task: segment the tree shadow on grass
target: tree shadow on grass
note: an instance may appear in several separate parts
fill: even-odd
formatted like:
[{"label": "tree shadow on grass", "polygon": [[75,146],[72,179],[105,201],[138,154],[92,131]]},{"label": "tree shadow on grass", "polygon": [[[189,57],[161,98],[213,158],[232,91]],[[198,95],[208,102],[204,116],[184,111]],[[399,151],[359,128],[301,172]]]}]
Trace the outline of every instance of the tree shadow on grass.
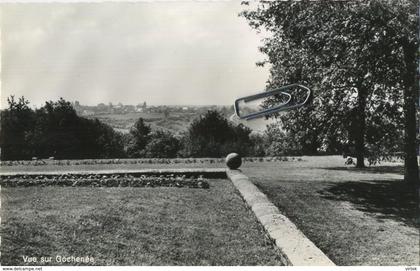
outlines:
[{"label": "tree shadow on grass", "polygon": [[357,168],[353,166],[348,167],[342,166],[344,167],[335,167],[323,168],[326,170],[345,170],[353,172],[368,173],[387,173],[400,174],[404,174],[404,167],[402,166],[373,166],[362,168]]},{"label": "tree shadow on grass", "polygon": [[418,186],[399,180],[382,180],[380,181],[352,181],[335,184],[323,190],[318,191],[324,198],[339,201],[347,201],[353,204],[357,209],[361,211],[375,214],[379,218],[390,218],[407,224],[413,226],[419,226],[419,220],[418,203],[419,197]]}]

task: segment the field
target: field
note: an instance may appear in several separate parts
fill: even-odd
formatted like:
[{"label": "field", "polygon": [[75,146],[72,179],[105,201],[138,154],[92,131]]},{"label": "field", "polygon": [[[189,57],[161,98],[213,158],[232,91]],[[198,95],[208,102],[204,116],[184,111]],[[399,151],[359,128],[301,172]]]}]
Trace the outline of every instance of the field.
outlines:
[{"label": "field", "polygon": [[[121,114],[112,113],[106,114],[96,114],[83,117],[94,119],[95,118],[100,119],[100,121],[109,125],[116,130],[124,133],[128,133],[130,129],[139,118],[143,118],[147,124],[151,126],[152,130],[165,130],[173,133],[174,134],[179,134],[188,130],[190,123],[201,114],[205,113],[207,110],[200,110],[197,112],[171,112],[167,118],[163,113],[144,113],[140,112]],[[267,124],[273,123],[273,120],[269,120],[257,119],[258,120],[246,121],[242,121],[240,122],[255,131],[261,131],[265,130]],[[229,119],[230,115],[224,116]]]},{"label": "field", "polygon": [[172,113],[166,119],[163,113],[148,113],[136,112],[138,113],[114,114],[97,114],[84,117],[91,118],[96,118],[105,123],[109,125],[118,131],[125,133],[127,133],[134,124],[139,118],[143,118],[147,124],[151,126],[154,131],[160,129],[169,131],[175,133],[186,131],[188,126],[193,119],[197,116],[193,113],[188,112],[182,113]]},{"label": "field", "polygon": [[[123,188],[54,187],[2,188],[2,236],[10,236],[2,242],[22,254],[22,247],[14,244],[19,236],[31,236],[31,227],[35,228],[32,239],[33,243],[26,248],[38,254],[38,247],[65,253],[92,251],[101,251],[98,259],[110,257],[114,264],[207,264],[211,265],[226,264],[279,264],[278,256],[261,231],[252,214],[227,180],[210,180],[210,189],[172,188]],[[246,159],[241,169],[298,228],[338,265],[420,265],[417,203],[419,196],[415,187],[405,184],[402,180],[402,162],[390,162],[364,169],[356,169],[352,166],[344,166],[344,159],[338,156],[304,157],[299,158],[275,159]],[[52,165],[57,161],[49,161],[44,165],[18,165],[2,166],[1,172],[80,169],[87,170],[110,169],[169,168],[219,168],[224,166],[223,159],[188,159],[179,161],[155,160],[149,162],[115,161],[103,164],[79,161],[73,161],[59,165]],[[102,235],[80,250],[72,242],[64,243],[64,236],[79,235],[89,239],[89,226],[103,229]],[[111,216],[111,225],[122,226],[117,232],[119,237],[110,237],[109,229],[104,223]],[[118,251],[99,242],[107,238],[114,243],[123,242]],[[158,244],[153,249],[145,250],[140,244],[151,242]],[[95,221],[87,222],[86,234],[81,226],[88,217],[94,217]],[[137,227],[142,230],[131,238],[123,237],[130,232],[136,232]],[[184,236],[173,242],[169,241],[171,234]],[[199,250],[197,243],[203,243],[211,249]],[[24,224],[16,223],[24,213]],[[51,236],[44,236],[49,231],[56,233]],[[123,254],[133,250],[139,254]],[[190,251],[188,247],[194,247],[196,251]],[[143,208],[144,212],[138,212],[138,208]],[[53,238],[45,242],[42,238]],[[49,248],[47,243],[52,243],[53,247]],[[114,218],[119,222],[113,225]],[[146,258],[137,258],[144,254]],[[145,228],[150,230],[143,234]]]},{"label": "field", "polygon": [[245,206],[231,183],[225,179],[210,179],[210,189],[172,188],[161,187],[149,188],[118,187],[106,188],[76,187],[34,187],[2,188],[2,235],[1,259],[2,265],[23,265],[23,256],[53,256],[53,262],[49,264],[57,265],[54,259],[56,255],[67,256],[92,256],[95,260],[94,265],[281,265],[278,254],[251,213]]}]

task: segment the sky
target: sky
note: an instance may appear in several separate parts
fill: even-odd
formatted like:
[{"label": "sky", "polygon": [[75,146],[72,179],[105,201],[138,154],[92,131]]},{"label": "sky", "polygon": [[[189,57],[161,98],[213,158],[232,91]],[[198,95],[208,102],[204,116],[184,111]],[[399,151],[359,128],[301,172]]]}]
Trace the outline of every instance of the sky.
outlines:
[{"label": "sky", "polygon": [[10,3],[1,5],[1,107],[7,106],[7,99],[10,95],[25,96],[33,106],[41,106],[48,100],[66,99],[88,105],[107,103],[139,104],[145,101],[149,104],[188,105],[232,104],[236,98],[263,91],[269,75],[268,68],[257,67],[255,63],[266,58],[258,50],[263,37],[255,32],[238,13],[244,8],[239,1],[209,2],[181,2],[69,3]]}]

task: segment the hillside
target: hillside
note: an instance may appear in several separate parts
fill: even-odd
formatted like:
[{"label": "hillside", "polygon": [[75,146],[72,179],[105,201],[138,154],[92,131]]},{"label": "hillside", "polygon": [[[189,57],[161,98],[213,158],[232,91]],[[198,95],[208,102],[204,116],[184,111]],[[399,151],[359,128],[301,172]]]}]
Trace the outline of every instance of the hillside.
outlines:
[{"label": "hillside", "polygon": [[183,131],[186,131],[189,124],[197,115],[193,113],[174,113],[166,118],[164,113],[134,112],[136,113],[105,113],[89,115],[83,117],[90,118],[96,118],[114,128],[114,129],[124,133],[127,133],[134,124],[137,119],[142,118],[146,121],[145,122],[151,126],[153,130],[163,129],[171,132],[177,134]]},{"label": "hillside", "polygon": [[[129,130],[134,124],[137,119],[141,118],[155,130],[162,129],[175,134],[179,134],[187,130],[190,123],[196,118],[208,110],[213,109],[220,110],[228,120],[233,113],[233,109],[227,110],[226,107],[201,107],[183,111],[171,109],[169,106],[166,110],[155,110],[158,112],[117,112],[109,113],[105,112],[86,114],[79,113],[81,116],[92,119],[96,118],[112,127],[116,130],[127,134]],[[263,131],[265,127],[270,121],[262,119],[250,121],[242,121],[240,122],[255,131]]]}]

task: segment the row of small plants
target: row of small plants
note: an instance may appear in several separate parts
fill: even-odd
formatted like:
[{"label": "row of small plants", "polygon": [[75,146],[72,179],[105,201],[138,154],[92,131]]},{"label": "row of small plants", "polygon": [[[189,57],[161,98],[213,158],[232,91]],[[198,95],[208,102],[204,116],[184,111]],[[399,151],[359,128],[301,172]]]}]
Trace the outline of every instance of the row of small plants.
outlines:
[{"label": "row of small plants", "polygon": [[12,176],[3,176],[0,180],[1,185],[7,187],[13,187],[22,186],[26,187],[31,186],[73,186],[108,187],[177,187],[200,188],[209,188],[208,180],[201,176],[197,177],[187,177],[184,175],[176,175],[172,174],[168,175],[147,175],[135,176],[128,174],[114,174],[110,175],[92,174],[64,174],[60,175],[44,175],[30,176],[26,175]]},{"label": "row of small plants", "polygon": [[[210,164],[217,163],[224,163],[226,158],[171,158],[173,159],[165,158],[140,158],[138,159],[96,159],[74,160],[65,160],[43,159],[24,160],[12,161],[1,161],[0,166],[14,166],[19,165],[30,166],[57,165],[57,166],[82,165],[89,165],[112,164],[190,164],[203,163],[201,164],[210,163]],[[289,161],[304,161],[299,157],[283,157],[279,156],[277,157],[244,157],[243,160],[245,162],[266,162]]]}]

